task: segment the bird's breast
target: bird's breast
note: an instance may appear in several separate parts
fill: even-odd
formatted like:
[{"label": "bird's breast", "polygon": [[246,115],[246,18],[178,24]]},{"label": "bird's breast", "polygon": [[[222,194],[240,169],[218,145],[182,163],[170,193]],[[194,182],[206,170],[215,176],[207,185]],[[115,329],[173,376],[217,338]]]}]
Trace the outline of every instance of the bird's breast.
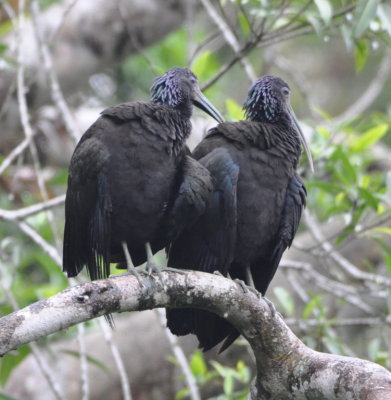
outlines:
[{"label": "bird's breast", "polygon": [[245,260],[250,262],[256,258],[258,254],[265,254],[274,239],[280,223],[286,192],[291,170],[286,164],[281,162],[278,157],[272,157],[265,152],[258,152],[240,161],[240,170],[238,182],[237,197],[237,237],[236,254],[235,258],[239,260]]}]

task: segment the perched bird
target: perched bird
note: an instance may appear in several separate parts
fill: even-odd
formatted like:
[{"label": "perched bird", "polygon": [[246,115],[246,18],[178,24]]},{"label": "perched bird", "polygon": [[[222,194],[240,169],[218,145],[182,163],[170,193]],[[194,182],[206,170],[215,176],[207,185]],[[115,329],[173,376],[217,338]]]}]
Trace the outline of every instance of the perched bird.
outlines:
[{"label": "perched bird", "polygon": [[[118,105],[105,109],[95,123],[84,133],[71,158],[65,206],[65,220],[63,258],[63,269],[69,277],[76,276],[85,265],[92,280],[108,277],[110,262],[117,262],[135,274],[134,266],[147,261],[147,269],[158,271],[151,254],[164,247],[185,225],[198,217],[202,212],[211,189],[209,172],[190,157],[185,142],[191,131],[191,118],[193,104],[220,122],[224,119],[201,92],[195,75],[188,68],[174,68],[154,80],[151,90],[151,102],[133,102]],[[173,218],[177,212],[182,212],[181,216]]]},{"label": "perched bird", "polygon": [[[193,152],[193,157],[210,171],[214,187],[213,194],[205,212],[192,227],[186,228],[168,248],[168,265],[177,268],[186,268],[208,272],[218,271],[224,275],[239,279],[254,287],[264,295],[276,271],[284,251],[291,245],[299,224],[301,213],[306,201],[306,188],[296,172],[301,153],[301,142],[305,147],[312,170],[312,159],[303,135],[289,101],[290,87],[279,77],[265,76],[256,81],[250,89],[244,104],[246,120],[237,122],[225,122],[212,129]],[[199,347],[206,351],[225,339],[221,352],[239,336],[239,332],[225,320],[207,311],[192,309],[167,309],[167,325],[175,335],[196,334],[199,341]]]}]

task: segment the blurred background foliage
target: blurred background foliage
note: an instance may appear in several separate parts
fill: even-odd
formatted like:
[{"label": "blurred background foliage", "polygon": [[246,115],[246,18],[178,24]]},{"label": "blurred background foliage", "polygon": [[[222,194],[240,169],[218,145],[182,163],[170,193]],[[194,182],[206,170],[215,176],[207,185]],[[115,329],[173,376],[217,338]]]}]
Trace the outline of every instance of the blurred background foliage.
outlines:
[{"label": "blurred background foliage", "polygon": [[[305,180],[308,192],[308,208],[321,224],[341,218],[343,226],[328,239],[338,252],[350,241],[364,236],[374,242],[379,256],[375,263],[368,258],[359,266],[362,270],[391,278],[390,216],[391,188],[390,156],[391,91],[390,66],[388,75],[374,99],[362,110],[356,103],[368,96],[368,89],[379,80],[379,67],[387,57],[390,64],[391,24],[391,2],[376,0],[317,0],[313,1],[223,0],[211,2],[216,12],[226,23],[240,50],[235,52],[226,42],[222,33],[201,3],[189,6],[189,15],[181,27],[148,48],[142,48],[119,64],[90,77],[88,90],[80,95],[78,103],[69,98],[69,105],[74,108],[93,107],[101,109],[110,104],[138,99],[147,100],[149,87],[155,76],[174,66],[190,66],[198,78],[208,97],[223,113],[228,121],[243,118],[241,106],[251,81],[242,64],[235,60],[245,58],[257,75],[270,74],[280,75],[291,84],[293,106],[310,141],[315,164],[315,174],[310,173],[306,159],[301,160],[300,172]],[[0,314],[5,314],[65,289],[68,284],[56,261],[42,246],[27,235],[20,223],[25,223],[61,254],[63,207],[57,207],[49,213],[42,211],[23,220],[2,218],[0,225]],[[302,320],[302,325],[292,325],[306,343],[318,350],[343,354],[357,354],[391,368],[390,330],[387,320],[391,305],[391,289],[379,288],[382,300],[376,315],[364,315],[378,319],[374,332],[364,348],[352,350],[353,343],[344,341],[334,328],[339,318],[326,298],[331,295],[314,286],[308,288],[309,301],[305,306],[297,304],[297,297],[292,288],[277,286],[272,290],[279,311],[289,320]],[[15,210],[42,202],[43,198],[27,151],[0,174],[0,209]],[[251,376],[250,368],[241,361],[227,367],[216,361],[206,362],[202,354],[196,350],[190,361],[192,371],[200,387],[211,382],[221,388],[221,394],[212,399],[245,399]],[[40,154],[40,165],[50,199],[66,192],[67,164],[48,154],[45,140],[37,136],[36,141]],[[0,66],[3,70],[17,70],[17,60],[10,55],[6,37],[14,28],[3,7],[0,26]],[[0,383],[4,385],[15,367],[31,352],[28,345],[0,359]],[[354,286],[357,296],[365,300],[366,292],[377,290],[360,282],[348,280],[344,274],[321,271]],[[42,13],[62,1],[42,0],[38,2]],[[0,164],[9,156],[10,149],[0,147]],[[2,1],[17,13],[19,1]],[[41,346],[59,339],[63,333],[42,341]],[[178,393],[177,399],[187,398],[189,391],[185,388]],[[352,115],[344,112],[355,105],[358,112]],[[336,301],[342,306],[347,302],[339,296]],[[319,247],[304,249],[315,254]],[[65,335],[75,335],[70,329]],[[319,258],[326,256],[319,251]],[[302,223],[302,232],[307,227]]]}]

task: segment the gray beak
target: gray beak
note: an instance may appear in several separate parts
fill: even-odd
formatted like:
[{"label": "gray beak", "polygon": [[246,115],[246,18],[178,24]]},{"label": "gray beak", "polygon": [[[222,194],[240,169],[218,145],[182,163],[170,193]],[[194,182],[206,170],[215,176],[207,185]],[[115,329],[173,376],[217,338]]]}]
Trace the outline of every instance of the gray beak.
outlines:
[{"label": "gray beak", "polygon": [[224,122],[224,119],[218,111],[209,101],[203,94],[200,89],[197,87],[195,89],[195,98],[193,101],[194,106],[195,106],[203,111],[220,123]]},{"label": "gray beak", "polygon": [[307,155],[308,161],[310,166],[311,172],[314,172],[314,168],[312,156],[304,135],[299,125],[298,121],[294,112],[291,106],[289,106],[289,112],[293,123],[297,129],[299,136],[301,142]]}]

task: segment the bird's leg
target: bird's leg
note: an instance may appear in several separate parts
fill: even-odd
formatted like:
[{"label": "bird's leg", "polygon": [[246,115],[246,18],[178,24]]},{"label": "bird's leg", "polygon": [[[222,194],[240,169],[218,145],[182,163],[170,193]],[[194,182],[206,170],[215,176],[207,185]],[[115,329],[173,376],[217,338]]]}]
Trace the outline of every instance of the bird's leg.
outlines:
[{"label": "bird's leg", "polygon": [[185,272],[179,269],[174,268],[170,267],[161,267],[157,265],[154,259],[154,258],[151,247],[149,242],[145,243],[145,247],[147,254],[147,262],[146,269],[149,274],[153,272],[155,272],[159,275],[159,279],[162,281],[161,275],[161,271],[169,271],[184,274]]},{"label": "bird's leg", "polygon": [[135,267],[131,259],[131,258],[128,247],[126,242],[122,242],[121,244],[125,257],[127,269],[127,272],[120,274],[114,275],[114,277],[116,276],[127,275],[131,275],[135,276],[140,285],[145,285],[141,282],[139,273],[137,272]]},{"label": "bird's leg", "polygon": [[235,283],[236,282],[240,285],[244,292],[245,293],[249,293],[251,292],[259,296],[259,292],[256,290],[255,286],[250,267],[250,265],[246,265],[245,272],[246,278],[248,285],[242,280],[238,279],[235,279]]},{"label": "bird's leg", "polygon": [[164,290],[166,290],[166,286],[163,277],[161,273],[162,269],[155,261],[152,251],[151,246],[149,242],[145,242],[145,248],[147,256],[146,270],[150,276],[154,271],[157,274],[160,281],[162,285]]},{"label": "bird's leg", "polygon": [[247,264],[246,267],[245,272],[246,278],[248,285],[254,289],[256,289],[255,286],[251,271],[250,265]]}]

